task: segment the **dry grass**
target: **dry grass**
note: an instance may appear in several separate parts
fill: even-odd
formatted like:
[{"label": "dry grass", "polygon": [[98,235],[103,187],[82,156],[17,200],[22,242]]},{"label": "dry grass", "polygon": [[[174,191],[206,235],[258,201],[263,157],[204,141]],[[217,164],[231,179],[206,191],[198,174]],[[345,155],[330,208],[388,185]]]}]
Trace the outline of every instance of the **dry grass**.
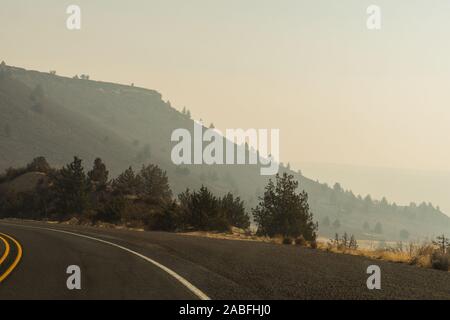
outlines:
[{"label": "dry grass", "polygon": [[364,248],[352,249],[337,247],[329,243],[320,242],[318,248],[330,252],[366,257],[371,259],[387,261],[397,263],[403,263],[431,269],[431,258],[433,253],[437,251],[436,247],[429,243],[417,244],[411,243],[405,246],[402,245],[394,248],[390,247],[382,249],[370,249]]},{"label": "dry grass", "polygon": [[[335,253],[366,257],[370,259],[387,261],[395,263],[402,263],[419,266],[425,268],[432,268],[432,256],[438,249],[433,245],[429,243],[424,243],[420,244],[410,243],[406,245],[399,245],[382,249],[372,249],[368,247],[355,249],[344,248],[333,245],[325,239],[321,238],[314,244],[306,241],[302,246]],[[185,235],[210,238],[243,241],[253,241],[277,244],[281,245],[285,245],[283,236],[277,236],[272,238],[264,237],[259,237],[247,232],[237,229],[229,233],[209,232],[202,232],[200,231],[181,233]]]},{"label": "dry grass", "polygon": [[180,234],[190,236],[202,237],[216,239],[220,239],[240,241],[249,241],[264,242],[269,243],[282,244],[283,240],[283,237],[276,237],[272,238],[264,237],[257,236],[251,233],[240,230],[236,228],[232,228],[234,229],[227,233],[221,232],[195,231],[178,233]]}]

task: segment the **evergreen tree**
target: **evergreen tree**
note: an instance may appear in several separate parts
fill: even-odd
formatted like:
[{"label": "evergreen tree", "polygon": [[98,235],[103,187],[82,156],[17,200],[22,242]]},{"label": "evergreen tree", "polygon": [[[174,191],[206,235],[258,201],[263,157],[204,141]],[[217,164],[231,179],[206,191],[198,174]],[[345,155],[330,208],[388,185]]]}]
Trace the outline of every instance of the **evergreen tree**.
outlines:
[{"label": "evergreen tree", "polygon": [[234,198],[233,194],[228,193],[221,199],[220,204],[221,209],[224,211],[228,222],[231,225],[239,228],[246,229],[250,226],[250,219],[248,215],[245,210],[244,202],[238,197]]},{"label": "evergreen tree", "polygon": [[141,188],[139,191],[139,195],[144,199],[150,203],[167,203],[171,202],[172,198],[172,192],[169,185],[168,178],[166,172],[162,170],[156,165],[151,164],[147,166],[143,166],[139,174],[142,183]]},{"label": "evergreen tree", "polygon": [[203,185],[198,192],[193,192],[188,203],[190,217],[189,221],[191,226],[198,230],[210,230],[223,231],[227,230],[230,226],[226,220],[225,214],[221,209],[218,199]]},{"label": "evergreen tree", "polygon": [[115,179],[114,179],[112,184],[115,192],[124,195],[136,195],[142,183],[141,177],[136,175],[132,167],[130,167],[122,173]]},{"label": "evergreen tree", "polygon": [[314,223],[312,214],[309,209],[308,200],[308,196],[306,192],[296,193],[298,186],[298,182],[293,180],[293,176],[285,173],[281,176],[277,173],[275,183],[270,179],[268,184],[265,189],[264,195],[260,198],[260,202],[258,206],[252,210],[258,227],[258,233],[264,235],[272,236],[279,235],[286,237],[297,237],[301,235],[307,240],[315,240],[318,227],[317,223]]},{"label": "evergreen tree", "polygon": [[333,187],[333,189],[334,191],[339,193],[343,192],[343,190],[340,184],[339,183],[335,183]]},{"label": "evergreen tree", "polygon": [[75,156],[73,162],[64,167],[55,175],[54,180],[55,195],[58,203],[59,214],[63,216],[71,214],[82,214],[88,206],[88,185],[86,176],[82,164],[82,160]]},{"label": "evergreen tree", "polygon": [[50,173],[51,169],[51,168],[47,161],[45,157],[36,157],[38,158],[34,158],[27,166],[26,171],[29,172],[35,172],[46,173]]},{"label": "evergreen tree", "polygon": [[106,166],[102,161],[100,158],[96,158],[94,162],[93,168],[92,170],[88,172],[88,180],[91,187],[94,191],[104,190],[106,187],[108,180],[109,172],[106,168]]}]

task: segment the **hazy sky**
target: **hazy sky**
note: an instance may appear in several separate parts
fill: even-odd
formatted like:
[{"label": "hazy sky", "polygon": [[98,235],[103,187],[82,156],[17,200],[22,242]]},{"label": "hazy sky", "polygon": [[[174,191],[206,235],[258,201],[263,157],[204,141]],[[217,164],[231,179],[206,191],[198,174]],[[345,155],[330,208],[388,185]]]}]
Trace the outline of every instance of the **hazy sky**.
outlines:
[{"label": "hazy sky", "polygon": [[[127,83],[158,90],[178,108],[188,107],[195,117],[214,122],[217,128],[281,128],[281,159],[286,162],[324,162],[376,166],[450,171],[450,0],[343,1],[257,0],[161,0],[123,1],[101,0],[70,1],[52,0],[2,0],[0,6],[0,58],[9,64],[42,71],[55,70],[61,75],[90,74],[93,79]],[[66,7],[71,4],[79,4],[82,10],[82,31],[66,30]],[[369,4],[378,4],[382,10],[382,30],[370,32],[366,27],[366,10]]]}]

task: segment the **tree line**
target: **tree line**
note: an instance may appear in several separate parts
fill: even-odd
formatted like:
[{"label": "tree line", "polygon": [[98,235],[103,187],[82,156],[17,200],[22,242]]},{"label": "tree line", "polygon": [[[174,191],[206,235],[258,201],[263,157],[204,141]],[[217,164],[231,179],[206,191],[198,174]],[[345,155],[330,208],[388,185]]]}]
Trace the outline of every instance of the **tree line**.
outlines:
[{"label": "tree line", "polygon": [[[250,216],[246,211],[244,201],[238,196],[228,193],[222,196],[215,195],[204,185],[198,190],[188,189],[177,196],[173,195],[166,172],[155,164],[143,165],[137,173],[131,166],[112,180],[109,176],[109,172],[104,162],[98,157],[94,162],[91,169],[86,172],[81,159],[77,157],[60,169],[52,168],[44,157],[38,157],[23,168],[8,168],[0,178],[0,218],[10,217],[43,220],[53,220],[64,221],[75,217],[79,220],[93,223],[104,222],[144,228],[148,230],[176,231],[189,230],[214,231],[227,231],[234,227],[248,230],[252,222]],[[305,192],[297,193],[298,183],[292,176],[285,173],[281,176],[277,175],[274,181],[270,180],[257,206],[251,210],[258,234],[264,236],[302,237],[307,240],[315,240],[318,226],[313,220],[313,216],[309,209],[308,196]],[[38,183],[18,191],[8,187],[8,183],[23,175],[25,180],[27,173],[38,177]]]}]

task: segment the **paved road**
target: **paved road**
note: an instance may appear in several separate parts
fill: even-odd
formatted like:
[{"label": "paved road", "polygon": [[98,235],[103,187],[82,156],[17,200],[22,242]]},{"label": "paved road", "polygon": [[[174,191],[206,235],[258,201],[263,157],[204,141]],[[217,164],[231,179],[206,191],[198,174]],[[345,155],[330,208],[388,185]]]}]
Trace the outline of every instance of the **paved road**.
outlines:
[{"label": "paved road", "polygon": [[[9,221],[0,221],[0,232],[17,240],[24,252],[18,264],[0,285],[0,299],[198,299],[202,298],[223,299],[450,299],[450,273],[351,256],[328,253],[304,248],[253,242],[209,239],[158,232],[142,232],[100,229],[78,226],[53,225],[44,223]],[[367,267],[374,264],[380,266],[382,273],[382,290],[369,291],[366,286]],[[70,291],[66,286],[66,268],[70,265],[79,265],[82,273],[82,289]],[[10,252],[0,268],[0,277],[17,257],[19,249],[8,237]],[[0,260],[5,250],[5,245],[0,237]]]}]

